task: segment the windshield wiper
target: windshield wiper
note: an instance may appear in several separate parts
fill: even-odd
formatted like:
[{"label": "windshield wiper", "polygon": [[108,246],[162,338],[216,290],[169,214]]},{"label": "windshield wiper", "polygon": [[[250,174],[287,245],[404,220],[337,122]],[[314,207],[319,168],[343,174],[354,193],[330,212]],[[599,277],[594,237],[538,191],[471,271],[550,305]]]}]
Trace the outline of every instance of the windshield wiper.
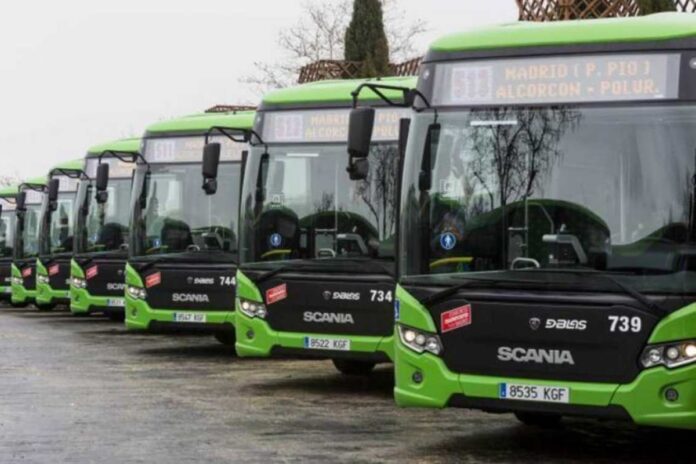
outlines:
[{"label": "windshield wiper", "polygon": [[599,277],[609,281],[626,294],[631,297],[645,308],[652,312],[663,314],[667,313],[638,290],[627,284],[622,282],[613,275],[600,271],[592,269],[527,269],[512,271],[516,272],[545,273],[564,274],[569,274],[579,276],[588,276]]},{"label": "windshield wiper", "polygon": [[422,305],[427,306],[449,297],[455,294],[460,290],[469,287],[494,287],[501,283],[510,283],[514,282],[517,283],[517,281],[503,280],[491,278],[482,278],[469,276],[463,277],[468,280],[462,283],[456,284],[433,294],[420,301]]},{"label": "windshield wiper", "polygon": [[262,274],[255,279],[255,283],[260,283],[280,273],[291,270],[321,269],[320,266],[327,264],[356,263],[363,264],[367,262],[377,265],[380,269],[379,274],[394,276],[394,273],[389,270],[385,267],[375,262],[370,258],[328,258],[324,259],[311,259],[297,260],[268,271]]}]

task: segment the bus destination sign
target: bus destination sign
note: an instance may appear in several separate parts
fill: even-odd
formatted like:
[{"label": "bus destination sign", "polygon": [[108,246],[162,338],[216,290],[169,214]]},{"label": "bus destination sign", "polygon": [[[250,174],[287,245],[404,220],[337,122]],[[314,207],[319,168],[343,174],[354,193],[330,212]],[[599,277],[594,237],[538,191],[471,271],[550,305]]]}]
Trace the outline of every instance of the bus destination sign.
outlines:
[{"label": "bus destination sign", "polygon": [[673,99],[678,98],[680,62],[680,54],[622,54],[614,55],[559,56],[553,57],[478,61],[451,63],[437,65],[434,104],[448,106],[569,103],[639,101]]},{"label": "bus destination sign", "polygon": [[[329,110],[306,110],[269,112],[264,115],[263,133],[262,137],[266,143],[306,143],[339,142],[345,143],[347,140],[350,109],[333,109]],[[376,142],[383,141],[393,141],[398,139],[399,123],[400,119],[409,116],[409,110],[398,108],[381,108],[376,110],[372,141]]]}]

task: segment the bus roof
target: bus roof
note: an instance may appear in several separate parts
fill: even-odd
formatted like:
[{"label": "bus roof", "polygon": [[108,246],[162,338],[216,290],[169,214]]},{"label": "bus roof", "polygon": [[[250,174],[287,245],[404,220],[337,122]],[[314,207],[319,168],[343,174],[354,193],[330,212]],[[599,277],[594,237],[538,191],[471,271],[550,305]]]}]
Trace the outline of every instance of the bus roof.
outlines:
[{"label": "bus roof", "polygon": [[[378,82],[384,84],[412,88],[416,86],[417,77],[382,77],[384,78],[364,79],[335,80],[320,81],[268,92],[263,98],[262,107],[281,105],[314,104],[339,103],[348,104],[352,102],[351,92],[359,85],[366,82]],[[371,91],[365,90],[361,95],[361,100],[377,100],[379,97]],[[384,91],[386,95],[398,99],[402,94],[397,91]]]},{"label": "bus roof", "polygon": [[8,185],[10,186],[1,187],[0,190],[0,197],[13,197],[17,195],[18,189],[18,185]]},{"label": "bus roof", "polygon": [[141,138],[137,137],[129,138],[115,140],[90,147],[85,158],[94,158],[100,156],[103,152],[108,150],[117,151],[123,151],[128,152],[139,151],[141,142]]},{"label": "bus roof", "polygon": [[41,177],[36,177],[27,179],[22,182],[24,184],[45,185],[46,185],[47,181],[46,176],[39,176]]},{"label": "bus roof", "polygon": [[74,160],[66,161],[58,164],[54,166],[51,170],[61,169],[66,170],[82,170],[84,167],[84,158]]},{"label": "bus roof", "polygon": [[510,48],[597,44],[606,43],[631,43],[665,41],[692,37],[696,37],[696,21],[693,14],[669,12],[637,17],[613,18],[547,22],[538,23],[532,22],[519,22],[472,30],[448,35],[437,40],[431,46],[431,52],[451,52]]},{"label": "bus roof", "polygon": [[238,112],[203,113],[192,115],[161,122],[150,125],[146,130],[146,135],[153,135],[165,133],[197,131],[206,131],[212,127],[217,126],[221,126],[236,127],[246,129],[252,128],[254,121],[255,111],[240,111]]}]

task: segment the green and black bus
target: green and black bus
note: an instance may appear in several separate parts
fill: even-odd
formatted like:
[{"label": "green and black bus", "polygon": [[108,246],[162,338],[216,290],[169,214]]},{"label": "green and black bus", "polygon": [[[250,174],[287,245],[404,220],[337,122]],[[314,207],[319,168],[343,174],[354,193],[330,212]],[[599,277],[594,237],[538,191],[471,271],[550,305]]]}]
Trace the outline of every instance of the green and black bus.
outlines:
[{"label": "green and black bus", "polygon": [[[100,313],[114,320],[123,320],[125,303],[125,265],[128,255],[129,226],[133,172],[139,157],[141,138],[127,138],[94,146],[89,149],[85,158],[86,179],[80,182],[76,201],[77,209],[73,255],[71,266],[70,309],[73,315],[79,316]],[[108,183],[104,191],[97,191],[98,165],[108,165]]]},{"label": "green and black bus", "polygon": [[552,425],[565,415],[626,419],[642,425],[696,428],[696,139],[696,21],[693,16],[667,13],[647,17],[507,25],[453,35],[434,42],[425,59],[417,87],[423,98],[416,99],[404,167],[400,213],[399,280],[396,305],[395,396],[399,406],[460,407],[515,413],[524,423]]},{"label": "green and black bus", "polygon": [[38,254],[36,265],[36,305],[41,309],[51,309],[58,305],[68,305],[70,301],[69,289],[70,267],[73,250],[76,194],[79,181],[84,175],[84,161],[81,159],[59,164],[49,172],[46,194],[43,198],[40,214]]},{"label": "green and black bus", "polygon": [[[239,197],[247,143],[233,140],[215,129],[222,126],[251,129],[255,112],[218,105],[205,113],[158,123],[148,127],[143,138],[142,151],[143,159],[137,163],[133,183],[129,256],[126,268],[126,325],[128,329],[172,332],[191,331],[212,333],[221,343],[234,345],[234,328],[235,274],[237,270],[238,251],[237,238]],[[207,140],[220,145],[219,168],[214,182],[202,182],[202,150]]]},{"label": "green and black bus", "polygon": [[11,297],[11,268],[13,255],[16,213],[16,200],[18,189],[17,185],[13,185],[0,188],[0,300],[9,301]]},{"label": "green and black bus", "polygon": [[[358,85],[415,86],[416,78],[392,77],[373,81],[363,80],[324,81],[276,91],[265,96],[257,114],[254,143],[246,167],[240,218],[240,269],[237,275],[237,352],[239,356],[305,355],[332,359],[337,369],[345,374],[368,374],[379,362],[391,362],[393,354],[393,304],[395,285],[395,244],[400,152],[398,138],[402,118],[410,111],[385,105],[376,110],[373,142],[369,149],[369,164],[348,172],[349,158],[346,153],[349,116],[353,101],[351,93]],[[362,93],[359,104],[381,102],[377,95],[368,90]],[[403,93],[383,90],[387,97],[398,101]]]},{"label": "green and black bus", "polygon": [[16,307],[24,307],[34,302],[36,294],[36,262],[39,251],[39,230],[41,206],[46,188],[46,176],[28,180],[19,185],[17,196],[13,256],[11,268],[11,304]]}]

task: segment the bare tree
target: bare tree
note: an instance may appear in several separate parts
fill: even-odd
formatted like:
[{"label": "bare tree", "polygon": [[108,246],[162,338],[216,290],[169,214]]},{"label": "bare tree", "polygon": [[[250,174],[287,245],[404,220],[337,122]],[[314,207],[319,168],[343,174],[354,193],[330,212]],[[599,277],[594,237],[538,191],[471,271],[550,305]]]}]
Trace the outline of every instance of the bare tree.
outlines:
[{"label": "bare tree", "polygon": [[10,174],[0,175],[0,186],[5,186],[16,185],[20,183],[20,178],[17,172],[13,173],[15,174]]},{"label": "bare tree", "polygon": [[[345,33],[352,11],[352,0],[306,0],[303,6],[301,18],[296,24],[280,31],[278,38],[278,43],[285,55],[283,59],[272,63],[262,62],[255,62],[255,72],[244,77],[243,82],[250,84],[260,95],[271,89],[290,86],[297,82],[300,68],[314,61],[327,59],[332,60],[339,60],[343,58]],[[390,47],[390,58],[392,62],[400,62],[417,55],[414,43],[414,39],[426,30],[425,22],[421,20],[413,22],[408,21],[403,10],[399,8],[398,0],[383,0],[385,29]]]}]

